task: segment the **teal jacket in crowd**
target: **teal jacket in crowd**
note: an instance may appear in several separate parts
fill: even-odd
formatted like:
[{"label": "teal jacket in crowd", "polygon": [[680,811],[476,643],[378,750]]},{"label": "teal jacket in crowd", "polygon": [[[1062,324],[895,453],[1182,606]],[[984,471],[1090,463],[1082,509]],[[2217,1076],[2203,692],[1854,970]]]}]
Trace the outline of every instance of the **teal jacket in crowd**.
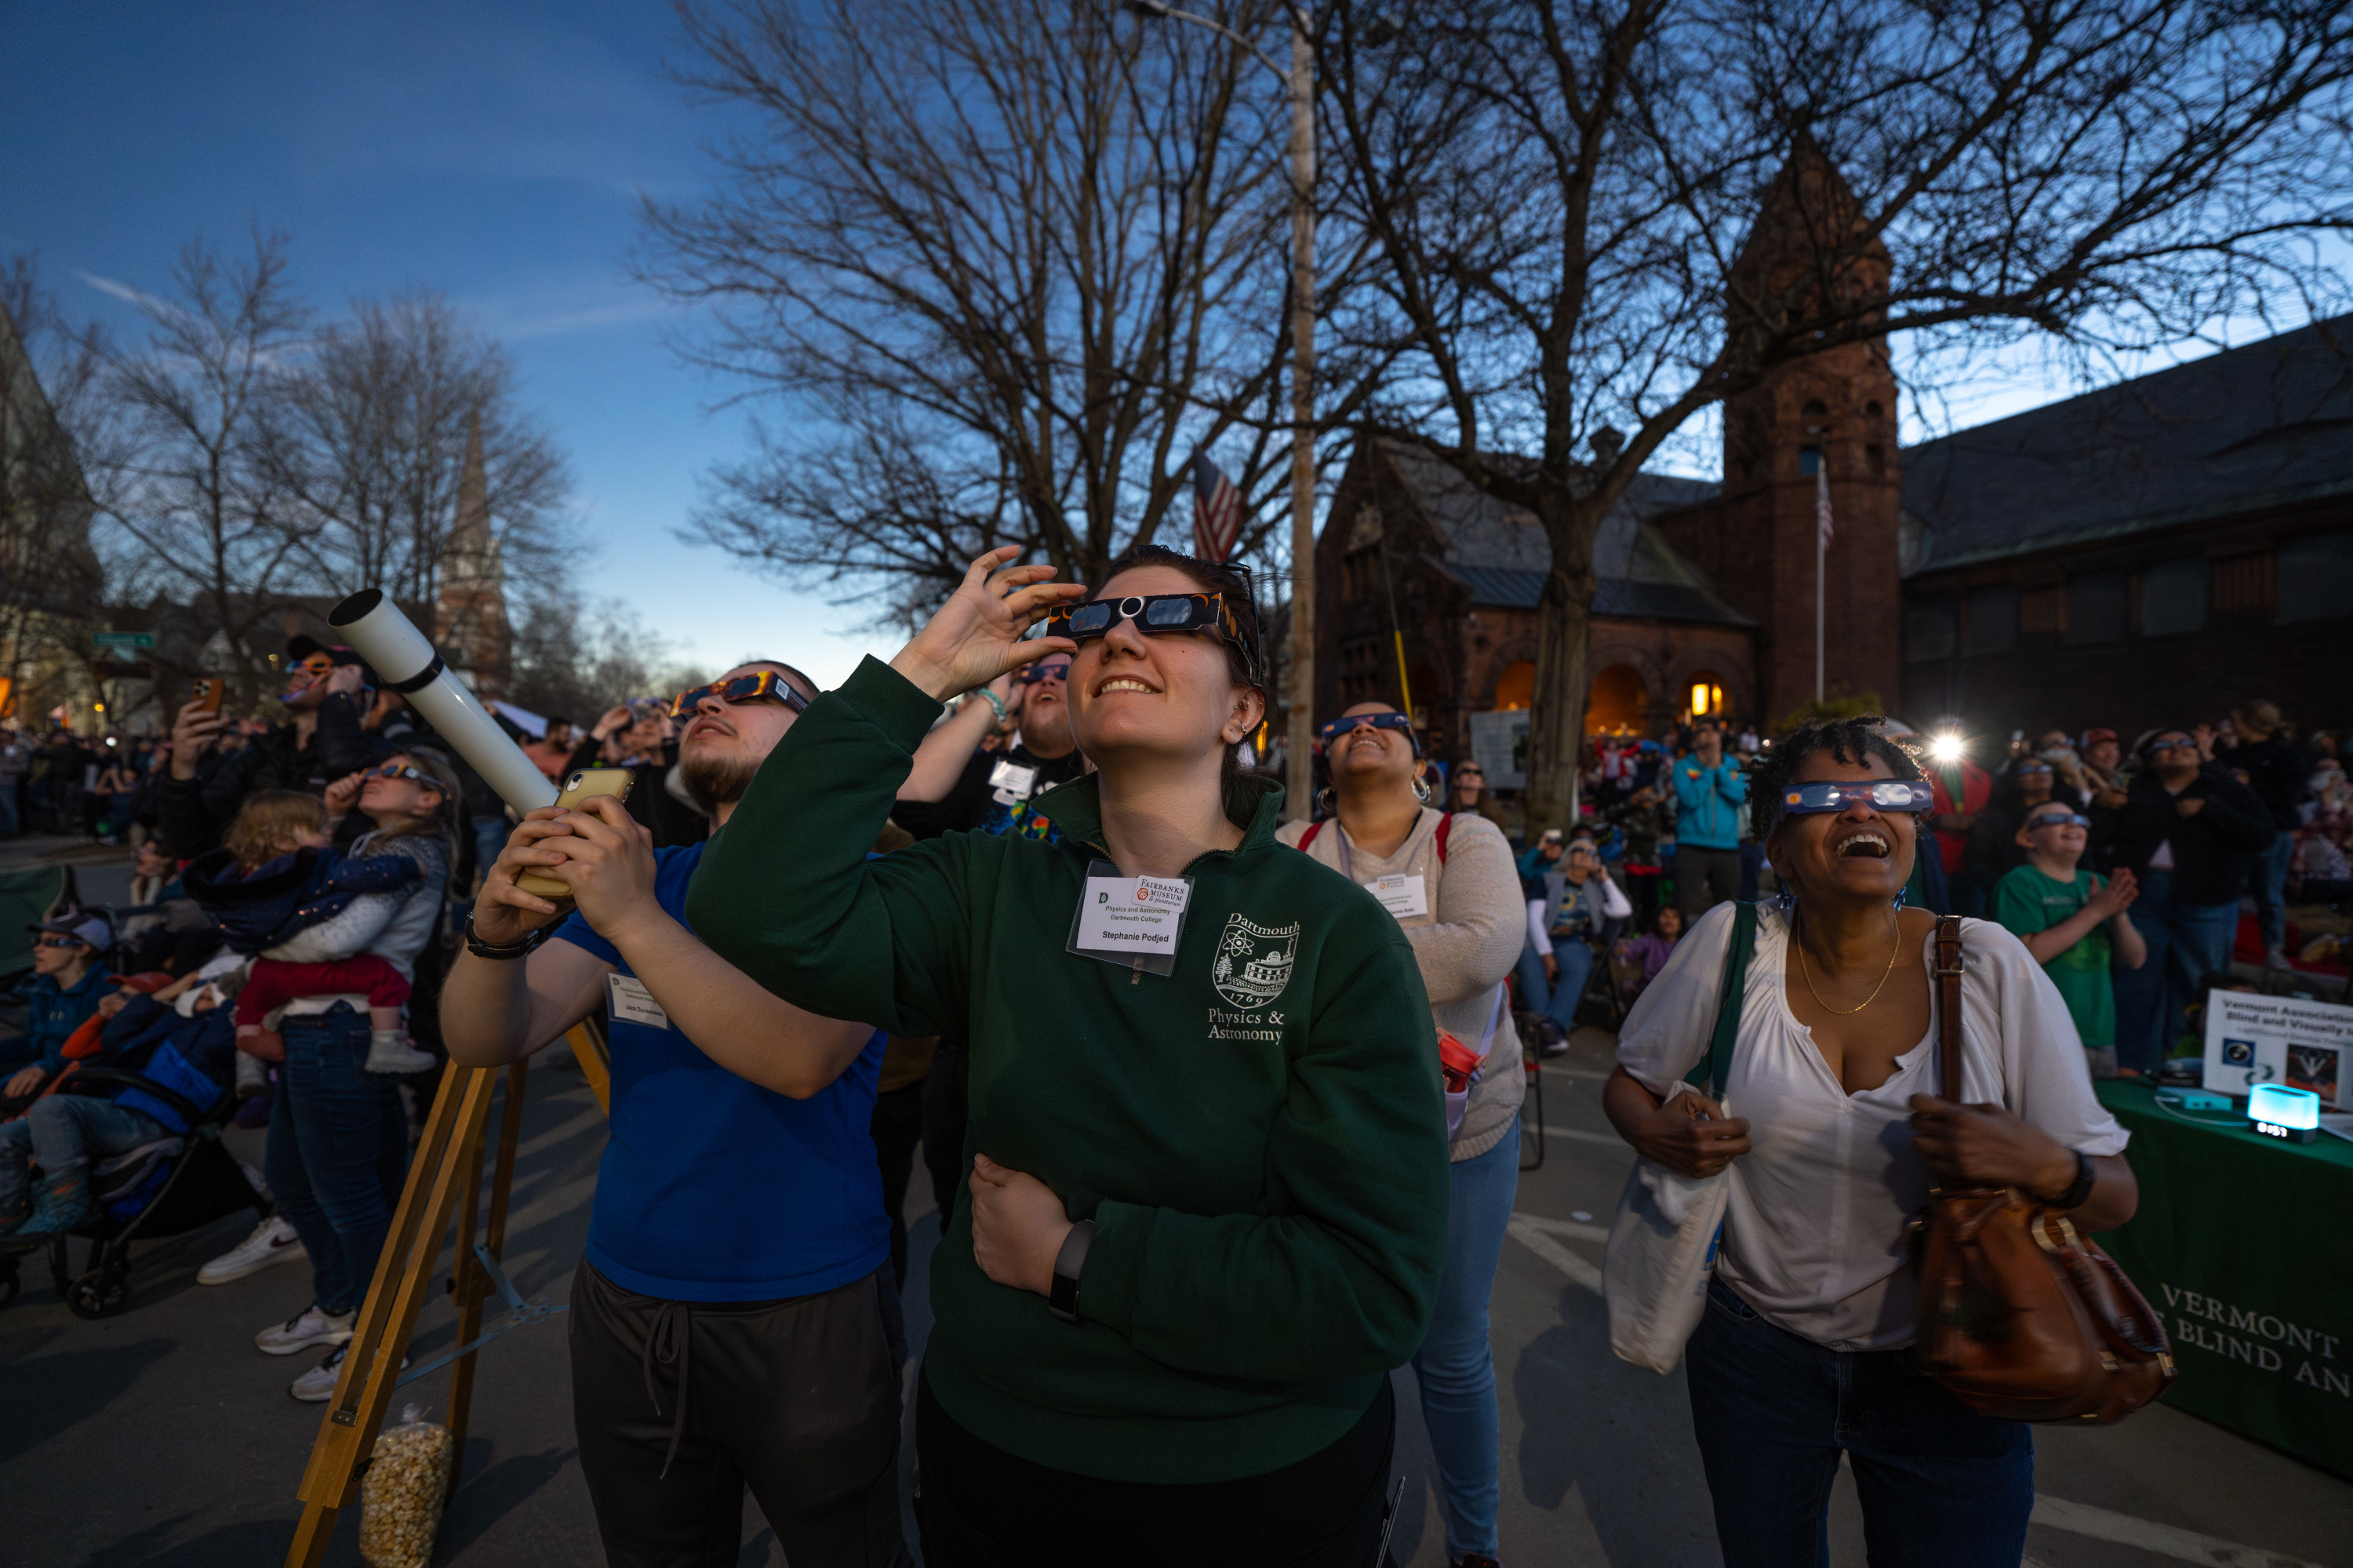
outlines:
[{"label": "teal jacket in crowd", "polygon": [[1736,850],[1739,841],[1740,806],[1747,800],[1747,781],[1738,763],[1727,758],[1710,768],[1694,754],[1676,759],[1671,767],[1679,809],[1675,832],[1677,845],[1718,850]]},{"label": "teal jacket in crowd", "polygon": [[72,988],[60,987],[53,976],[37,976],[27,989],[26,1039],[38,1065],[52,1076],[64,1065],[63,1048],[70,1034],[97,1012],[98,1004],[107,993],[112,978],[102,963],[92,962]]}]

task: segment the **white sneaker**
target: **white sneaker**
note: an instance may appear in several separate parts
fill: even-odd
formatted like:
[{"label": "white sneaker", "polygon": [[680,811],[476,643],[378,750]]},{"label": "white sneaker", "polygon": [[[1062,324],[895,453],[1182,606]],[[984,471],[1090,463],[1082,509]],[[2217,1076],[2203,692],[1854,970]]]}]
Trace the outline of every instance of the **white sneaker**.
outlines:
[{"label": "white sneaker", "polygon": [[2291,971],[2293,967],[2283,948],[2274,946],[2267,948],[2265,958],[2265,968],[2276,971]]},{"label": "white sneaker", "polygon": [[277,1264],[307,1259],[307,1252],[290,1222],[280,1215],[272,1215],[262,1220],[247,1238],[230,1251],[210,1260],[201,1267],[196,1276],[199,1284],[218,1285],[242,1278]]},{"label": "white sneaker", "polygon": [[[298,1376],[290,1385],[289,1392],[297,1400],[311,1403],[323,1402],[332,1397],[348,1349],[347,1345],[338,1347],[317,1366]],[[410,1364],[408,1357],[403,1356],[401,1369],[406,1371]]]},{"label": "white sneaker", "polygon": [[315,1344],[343,1345],[352,1338],[356,1312],[331,1316],[321,1311],[313,1305],[282,1324],[265,1329],[255,1336],[256,1348],[273,1355],[291,1354]]},{"label": "white sneaker", "polygon": [[365,1070],[372,1073],[406,1075],[427,1070],[438,1065],[438,1059],[430,1054],[417,1048],[399,1036],[374,1035],[364,1065]]}]

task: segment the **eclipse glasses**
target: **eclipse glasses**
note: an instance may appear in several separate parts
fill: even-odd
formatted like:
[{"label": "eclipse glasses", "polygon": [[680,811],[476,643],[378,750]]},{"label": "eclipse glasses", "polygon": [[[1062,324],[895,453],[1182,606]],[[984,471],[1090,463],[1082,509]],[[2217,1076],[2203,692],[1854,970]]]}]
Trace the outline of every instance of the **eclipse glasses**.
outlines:
[{"label": "eclipse glasses", "polygon": [[1415,739],[1409,717],[1402,713],[1388,712],[1344,717],[1327,722],[1317,731],[1319,742],[1327,749],[1337,738],[1362,726],[1404,734],[1409,740]]},{"label": "eclipse glasses", "polygon": [[1855,802],[1866,802],[1877,810],[1910,813],[1926,812],[1933,807],[1933,790],[1927,784],[1903,780],[1874,780],[1864,782],[1821,781],[1789,786],[1782,795],[1781,807],[1785,815],[1812,814],[1842,811]]},{"label": "eclipse glasses", "polygon": [[670,717],[685,717],[696,712],[704,699],[715,697],[729,705],[744,704],[765,697],[774,697],[797,713],[806,710],[808,701],[776,670],[763,670],[754,673],[701,686],[679,694],[670,704],[669,713]]},{"label": "eclipse glasses", "polygon": [[1131,621],[1139,631],[1153,635],[1201,631],[1215,635],[1241,652],[1255,679],[1263,679],[1263,661],[1259,649],[1243,635],[1239,620],[1221,592],[1204,591],[1175,594],[1134,595],[1060,606],[1047,612],[1043,624],[1046,635],[1082,641],[1105,635],[1123,619]]},{"label": "eclipse glasses", "polygon": [[2070,825],[2089,829],[2092,825],[2090,819],[2081,813],[2071,811],[2041,812],[2030,818],[2023,825],[2025,831],[2031,832],[2048,827]]}]

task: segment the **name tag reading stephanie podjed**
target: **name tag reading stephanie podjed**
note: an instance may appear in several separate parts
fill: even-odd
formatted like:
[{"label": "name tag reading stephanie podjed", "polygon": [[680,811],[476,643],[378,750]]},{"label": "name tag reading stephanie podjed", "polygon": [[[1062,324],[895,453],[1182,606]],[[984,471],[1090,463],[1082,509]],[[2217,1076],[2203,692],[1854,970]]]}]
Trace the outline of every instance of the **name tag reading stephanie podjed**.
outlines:
[{"label": "name tag reading stephanie podjed", "polygon": [[636,978],[616,972],[607,975],[610,1015],[617,1021],[625,1021],[663,1029],[671,1027],[668,1016],[642,982]]},{"label": "name tag reading stephanie podjed", "polygon": [[1400,919],[1427,915],[1429,911],[1425,879],[1421,874],[1399,874],[1382,876],[1366,885],[1393,916]]},{"label": "name tag reading stephanie podjed", "polygon": [[1189,892],[1189,883],[1186,879],[1149,876],[1088,876],[1072,947],[1088,954],[1173,959]]}]

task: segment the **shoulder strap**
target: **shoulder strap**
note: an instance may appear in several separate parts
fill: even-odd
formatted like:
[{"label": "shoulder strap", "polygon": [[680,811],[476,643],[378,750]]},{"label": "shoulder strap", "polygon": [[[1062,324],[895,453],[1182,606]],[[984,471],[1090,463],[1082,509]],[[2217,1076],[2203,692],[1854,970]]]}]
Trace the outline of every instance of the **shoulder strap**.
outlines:
[{"label": "shoulder strap", "polygon": [[1441,816],[1441,821],[1435,832],[1434,840],[1437,855],[1440,865],[1444,864],[1447,858],[1449,835],[1454,817],[1451,812]]},{"label": "shoulder strap", "polygon": [[1294,847],[1303,852],[1309,851],[1324,822],[1319,821],[1313,823],[1306,829]]},{"label": "shoulder strap", "polygon": [[1757,923],[1757,904],[1739,903],[1736,911],[1722,979],[1718,1012],[1708,1052],[1683,1080],[1707,1092],[1711,1097],[1721,1098],[1743,1012],[1747,969],[1753,953]]},{"label": "shoulder strap", "polygon": [[1939,1033],[1938,1047],[1942,1098],[1959,1104],[1962,1092],[1961,978],[1965,966],[1961,945],[1960,916],[1948,915],[1938,917],[1936,932],[1935,974],[1939,994]]}]

